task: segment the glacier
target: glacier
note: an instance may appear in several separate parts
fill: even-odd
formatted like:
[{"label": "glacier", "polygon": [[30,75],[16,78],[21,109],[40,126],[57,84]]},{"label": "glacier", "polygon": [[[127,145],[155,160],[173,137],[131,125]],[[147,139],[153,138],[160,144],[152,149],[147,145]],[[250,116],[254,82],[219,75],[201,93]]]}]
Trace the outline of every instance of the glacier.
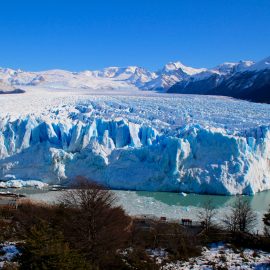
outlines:
[{"label": "glacier", "polygon": [[172,95],[149,93],[140,94],[132,93],[105,95],[74,93],[63,91],[49,92],[29,87],[28,91],[19,98],[11,96],[1,96],[0,123],[0,180],[16,179],[27,180],[35,179],[50,184],[66,183],[79,176],[83,176],[114,189],[185,192],[231,195],[238,194],[253,194],[270,188],[270,106],[266,104],[258,104],[221,97],[207,97],[182,95],[178,96]]}]

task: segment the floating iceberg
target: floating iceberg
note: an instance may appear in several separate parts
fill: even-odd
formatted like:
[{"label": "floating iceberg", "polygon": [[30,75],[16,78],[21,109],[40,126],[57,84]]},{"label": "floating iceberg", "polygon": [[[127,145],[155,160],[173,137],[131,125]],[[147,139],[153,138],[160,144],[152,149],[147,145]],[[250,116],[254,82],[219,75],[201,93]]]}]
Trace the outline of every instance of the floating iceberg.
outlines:
[{"label": "floating iceberg", "polygon": [[18,188],[29,187],[41,189],[47,187],[48,185],[49,184],[36,180],[10,180],[6,181],[0,181],[0,188]]}]

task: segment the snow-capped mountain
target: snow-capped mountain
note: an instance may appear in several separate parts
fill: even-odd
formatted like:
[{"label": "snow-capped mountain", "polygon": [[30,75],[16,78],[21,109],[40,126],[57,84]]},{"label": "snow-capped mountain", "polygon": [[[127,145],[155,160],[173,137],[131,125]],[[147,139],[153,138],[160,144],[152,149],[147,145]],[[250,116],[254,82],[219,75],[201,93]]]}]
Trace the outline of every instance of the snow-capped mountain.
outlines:
[{"label": "snow-capped mountain", "polygon": [[109,67],[102,70],[91,71],[89,70],[81,72],[73,72],[62,70],[52,70],[40,72],[27,72],[20,70],[5,69],[0,69],[0,79],[7,84],[18,86],[26,85],[30,85],[34,86],[39,85],[52,88],[75,88],[114,89],[118,89],[134,87],[145,90],[165,90],[180,81],[187,78],[192,75],[202,72],[207,69],[197,69],[186,66],[179,62],[171,62],[166,65],[160,70],[156,72],[152,72],[140,67],[135,66],[121,67]]},{"label": "snow-capped mountain", "polygon": [[177,73],[182,73],[188,75],[194,75],[201,72],[207,70],[204,68],[194,68],[186,66],[180,62],[179,61],[177,62],[171,62],[165,65],[161,70],[157,72],[159,74],[174,75]]},{"label": "snow-capped mountain", "polygon": [[167,89],[176,83],[180,81],[184,80],[193,75],[197,74],[206,70],[202,68],[198,69],[190,67],[184,65],[180,62],[176,62],[171,62],[167,64],[160,70],[155,73],[156,77],[144,84],[141,88],[145,90],[165,90]]},{"label": "snow-capped mountain", "polygon": [[134,66],[130,66],[126,68],[116,67],[112,67],[106,68],[100,71],[95,71],[93,72],[94,76],[98,77],[99,78],[109,78],[115,81],[124,81],[133,85],[139,88],[143,87],[145,84],[152,80],[156,78],[158,76],[153,72],[148,71],[145,69],[140,67]]},{"label": "snow-capped mountain", "polygon": [[256,63],[250,61],[226,62],[210,69],[204,68],[195,68],[187,66],[178,61],[169,63],[159,70],[155,72],[149,71],[147,69],[135,66],[121,67],[110,67],[95,71],[88,70],[80,72],[72,72],[64,70],[52,70],[37,72],[30,72],[5,68],[0,68],[0,81],[5,84],[18,88],[25,86],[39,86],[52,89],[82,89],[109,90],[113,89],[116,90],[133,89],[166,91],[173,86],[168,92],[195,93],[204,93],[218,86],[222,82],[238,73],[251,72],[258,72],[269,68],[270,57]]},{"label": "snow-capped mountain", "polygon": [[215,72],[221,75],[225,75],[229,74],[243,71],[248,68],[250,67],[255,63],[252,61],[240,61],[238,62],[226,62],[217,66],[216,67],[211,70],[213,71],[217,71]]},{"label": "snow-capped mountain", "polygon": [[237,98],[246,99],[253,101],[270,103],[270,57],[256,63],[249,61],[242,61],[238,63],[226,63],[217,67],[212,70],[209,70],[190,77],[177,83],[168,90],[168,93],[196,94],[215,95],[220,95],[229,96]]},{"label": "snow-capped mountain", "polygon": [[19,70],[4,69],[0,69],[0,80],[4,83],[14,86],[18,87],[29,86],[40,86],[48,88],[57,89],[88,89],[86,88],[95,89],[123,89],[133,87],[130,83],[123,81],[112,80],[106,77],[100,78],[96,76],[94,72],[73,72],[62,70],[52,70],[40,72],[27,72]]},{"label": "snow-capped mountain", "polygon": [[220,74],[225,74],[230,72],[240,63],[226,63],[213,69],[199,68],[194,68],[186,66],[179,61],[177,62],[171,62],[167,64],[162,68],[156,72],[152,72],[140,67],[135,66],[121,67],[110,67],[94,71],[88,70],[80,72],[73,72],[62,70],[52,70],[37,72],[28,72],[20,70],[16,70],[5,68],[0,68],[0,79],[3,83],[14,86],[35,86],[39,85],[44,87],[68,89],[71,88],[80,88],[84,89],[88,88],[97,89],[123,89],[132,87],[144,90],[166,90],[176,83],[201,74],[203,76],[209,76],[215,73]]}]

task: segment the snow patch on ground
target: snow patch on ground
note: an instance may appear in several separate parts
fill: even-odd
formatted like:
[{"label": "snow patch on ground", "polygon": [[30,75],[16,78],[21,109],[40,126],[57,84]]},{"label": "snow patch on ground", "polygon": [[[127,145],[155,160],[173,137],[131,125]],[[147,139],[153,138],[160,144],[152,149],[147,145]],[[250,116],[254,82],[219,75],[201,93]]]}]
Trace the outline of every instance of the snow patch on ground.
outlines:
[{"label": "snow patch on ground", "polygon": [[[260,270],[265,270],[270,269],[270,254],[259,250],[243,249],[245,250],[233,250],[230,246],[220,243],[216,244],[212,244],[211,248],[204,247],[203,250],[202,255],[198,257],[192,258],[187,262],[183,261],[179,261],[175,263],[169,263],[162,267],[163,270],[184,270],[188,269],[193,270],[211,270],[215,269],[244,270],[249,270],[253,269]],[[158,253],[158,257],[160,256]],[[152,254],[155,255],[155,253]]]},{"label": "snow patch on ground", "polygon": [[1,251],[0,260],[0,268],[4,268],[3,267],[5,263],[5,262],[9,262],[13,260],[14,258],[20,254],[16,246],[16,243],[14,242],[5,242],[1,244],[0,245],[0,253]]}]

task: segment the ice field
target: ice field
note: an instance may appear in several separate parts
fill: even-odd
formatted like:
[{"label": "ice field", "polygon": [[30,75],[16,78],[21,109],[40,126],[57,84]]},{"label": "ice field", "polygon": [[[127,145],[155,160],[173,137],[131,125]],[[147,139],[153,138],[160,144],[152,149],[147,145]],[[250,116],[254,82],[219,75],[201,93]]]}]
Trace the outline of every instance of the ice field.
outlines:
[{"label": "ice field", "polygon": [[106,90],[45,88],[27,86],[25,94],[0,95],[0,180],[20,179],[25,180],[39,180],[48,183],[64,183],[80,175],[101,183],[115,189],[162,191],[178,191],[229,195],[234,194],[252,194],[270,188],[270,105],[247,102],[224,97],[164,94],[137,90]]}]

